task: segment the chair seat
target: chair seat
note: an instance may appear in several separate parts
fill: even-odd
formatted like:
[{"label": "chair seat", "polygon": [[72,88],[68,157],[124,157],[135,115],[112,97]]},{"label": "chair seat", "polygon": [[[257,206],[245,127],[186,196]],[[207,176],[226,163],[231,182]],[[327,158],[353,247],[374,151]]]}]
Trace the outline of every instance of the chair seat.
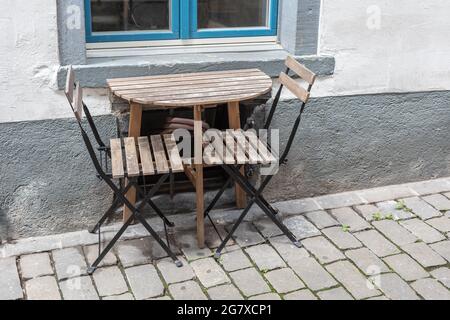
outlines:
[{"label": "chair seat", "polygon": [[223,164],[234,165],[255,164],[266,165],[276,163],[278,160],[278,155],[267,147],[266,143],[257,136],[254,131],[232,130],[228,130],[223,132],[217,131],[208,131],[206,134],[206,138],[210,144],[205,148],[204,155],[204,159],[207,164]]},{"label": "chair seat", "polygon": [[149,137],[140,137],[136,139],[132,137],[124,138],[122,143],[122,139],[110,139],[111,152],[112,174],[113,178],[117,178],[158,175],[159,174],[176,173],[184,171],[183,163],[173,134],[165,134],[163,135],[153,135]]}]

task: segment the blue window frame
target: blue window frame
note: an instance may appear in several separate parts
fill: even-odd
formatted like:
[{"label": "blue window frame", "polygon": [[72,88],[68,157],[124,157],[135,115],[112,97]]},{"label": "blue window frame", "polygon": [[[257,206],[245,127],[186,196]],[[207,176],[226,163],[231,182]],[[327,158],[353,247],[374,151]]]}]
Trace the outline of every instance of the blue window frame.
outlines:
[{"label": "blue window frame", "polygon": [[203,38],[249,37],[264,36],[275,36],[277,33],[278,11],[278,6],[279,0],[268,0],[267,7],[266,25],[258,27],[210,28],[198,29],[198,0],[170,0],[170,30],[146,31],[132,31],[94,32],[92,27],[91,0],[85,0],[86,30],[86,39],[87,43],[106,42],[137,41],[154,40],[196,39]]}]

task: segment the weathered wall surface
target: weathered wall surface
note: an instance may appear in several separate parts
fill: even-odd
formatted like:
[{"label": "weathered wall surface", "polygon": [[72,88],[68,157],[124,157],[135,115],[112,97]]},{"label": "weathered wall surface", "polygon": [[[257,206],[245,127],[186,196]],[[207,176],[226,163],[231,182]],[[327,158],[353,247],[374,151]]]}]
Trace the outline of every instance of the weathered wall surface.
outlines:
[{"label": "weathered wall surface", "polygon": [[[334,75],[320,79],[313,93],[312,102],[305,115],[304,122],[289,159],[289,163],[275,180],[268,194],[272,199],[282,199],[431,178],[450,174],[449,156],[450,144],[450,30],[450,2],[438,0],[322,0],[318,54],[334,56],[336,63]],[[0,7],[0,119],[0,239],[52,233],[83,228],[95,219],[110,201],[110,193],[95,178],[63,93],[57,90],[57,73],[59,62],[56,0],[2,0]],[[85,98],[106,136],[113,134],[115,129],[105,89],[87,89]],[[286,93],[274,122],[275,127],[287,128],[297,109]],[[192,205],[182,196],[186,209]]]},{"label": "weathered wall surface", "polygon": [[[37,1],[19,0],[1,0],[0,5],[0,33],[2,37],[0,44],[0,123],[4,122],[25,121],[71,117],[70,109],[62,92],[57,90],[57,71],[59,67],[57,16],[56,0],[41,0]],[[90,99],[90,105],[94,114],[104,114],[108,113],[106,94],[93,90]]]},{"label": "weathered wall surface", "polygon": [[[1,160],[0,181],[0,238],[13,238],[54,233],[85,228],[97,218],[101,216],[101,212],[111,204],[112,199],[111,194],[105,184],[97,179],[90,159],[81,138],[80,130],[74,118],[10,123],[0,125],[0,156]],[[112,136],[115,132],[115,119],[111,116],[100,116],[95,119],[100,131],[105,136]]]},{"label": "weathered wall surface", "polygon": [[417,0],[322,0],[319,53],[335,56],[336,62],[335,75],[322,81],[315,92],[315,96],[328,96],[391,92],[418,92],[434,90],[450,90],[450,1],[432,0],[425,1]]},{"label": "weathered wall surface", "polygon": [[[450,91],[397,94],[362,95],[318,98],[312,99],[304,114],[302,124],[290,154],[288,164],[281,167],[278,175],[267,190],[266,195],[274,199],[289,199],[300,195],[305,197],[335,191],[353,190],[427,179],[450,175]],[[286,141],[287,128],[290,128],[298,113],[298,103],[290,101],[281,105],[274,119],[274,128],[286,128],[281,133],[282,143]]]}]

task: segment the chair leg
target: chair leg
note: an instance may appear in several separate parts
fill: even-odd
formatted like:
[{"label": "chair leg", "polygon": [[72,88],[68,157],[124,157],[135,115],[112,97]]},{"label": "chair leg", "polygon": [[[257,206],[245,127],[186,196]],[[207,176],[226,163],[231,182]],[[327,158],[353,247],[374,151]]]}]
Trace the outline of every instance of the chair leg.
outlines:
[{"label": "chair leg", "polygon": [[232,184],[233,180],[231,177],[229,177],[225,184],[222,187],[217,193],[213,200],[212,201],[208,206],[204,213],[205,217],[209,216],[210,211],[214,208],[220,198],[226,190]]},{"label": "chair leg", "polygon": [[[136,184],[134,184],[135,187],[140,196],[144,199],[143,202],[149,205],[164,222],[166,224],[170,227],[174,227],[175,225],[174,223],[167,219],[167,218],[155,204],[150,198],[147,198],[145,194],[140,187]],[[152,192],[151,190],[150,193]]]},{"label": "chair leg", "polygon": [[147,222],[142,216],[142,215],[138,213],[134,215],[142,224],[145,228],[153,237],[173,260],[177,267],[182,267],[183,265],[182,263],[164,242],[159,236],[151,227]]},{"label": "chair leg", "polygon": [[132,222],[134,217],[132,214],[129,219],[126,222],[120,229],[106,247],[100,254],[93,264],[87,269],[87,273],[90,275],[94,273],[100,263],[108,253],[123,234]]},{"label": "chair leg", "polygon": [[116,187],[112,181],[106,180],[108,184],[116,195],[119,202],[122,203],[129,208],[132,214],[122,227],[119,230],[106,247],[99,255],[93,264],[87,270],[88,274],[93,274],[96,270],[101,262],[130,225],[134,219],[139,220],[147,230],[168,254],[174,261],[177,266],[180,267],[182,266],[181,260],[180,262],[175,255],[162,240],[157,233],[156,233],[142,216],[140,212],[147,202],[158,190],[167,178],[165,174],[152,189],[141,204],[137,208],[131,204],[125,196],[127,189],[135,184],[135,181],[131,181],[125,190],[121,190]]},{"label": "chair leg", "polygon": [[[260,194],[263,189],[257,190],[247,181],[241,176],[240,172],[237,172],[228,166],[224,165],[223,167],[228,174],[243,188],[246,193],[253,197],[252,198],[243,212],[233,226],[231,230],[225,239],[221,244],[217,250],[215,256],[216,258],[220,257],[221,252],[231,238],[234,233],[242,222],[244,218],[247,214],[255,202],[263,211],[297,247],[301,247],[301,244],[288,228],[278,220],[276,216],[277,212],[275,210]],[[265,188],[265,185],[261,187]]]},{"label": "chair leg", "polygon": [[247,207],[242,213],[239,217],[238,219],[235,223],[232,228],[227,235],[220,245],[216,250],[216,252],[214,256],[217,259],[219,259],[222,251],[231,238],[249,211],[250,207]]},{"label": "chair leg", "polygon": [[[106,220],[107,219],[112,215],[117,207],[123,204],[123,203],[120,202],[119,199],[115,193],[114,194],[115,196],[112,204],[110,207],[98,222],[90,231],[89,229],[89,233],[94,234],[96,233]],[[130,183],[122,192],[126,193],[131,187]]]}]

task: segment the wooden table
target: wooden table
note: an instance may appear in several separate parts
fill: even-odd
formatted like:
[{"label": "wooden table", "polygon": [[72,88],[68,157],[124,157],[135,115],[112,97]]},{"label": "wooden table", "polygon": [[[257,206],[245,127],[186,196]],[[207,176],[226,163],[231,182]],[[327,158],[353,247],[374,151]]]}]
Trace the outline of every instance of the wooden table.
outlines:
[{"label": "wooden table", "polygon": [[[196,190],[197,212],[197,234],[199,247],[204,247],[204,198],[202,152],[202,113],[205,108],[213,107],[219,104],[228,104],[229,128],[238,130],[241,126],[239,102],[256,98],[272,90],[272,81],[270,77],[258,69],[237,70],[153,76],[113,79],[109,79],[107,82],[112,94],[129,102],[130,110],[129,137],[139,137],[141,133],[141,122],[143,110],[156,110],[172,108],[193,108],[195,124],[194,133],[194,165],[185,167],[185,172],[194,184]],[[245,207],[246,201],[245,194],[241,188],[236,185],[236,201],[239,208]],[[132,203],[136,203],[136,190],[130,190],[127,197]],[[128,209],[124,207],[124,217],[125,221],[130,215]]]}]

